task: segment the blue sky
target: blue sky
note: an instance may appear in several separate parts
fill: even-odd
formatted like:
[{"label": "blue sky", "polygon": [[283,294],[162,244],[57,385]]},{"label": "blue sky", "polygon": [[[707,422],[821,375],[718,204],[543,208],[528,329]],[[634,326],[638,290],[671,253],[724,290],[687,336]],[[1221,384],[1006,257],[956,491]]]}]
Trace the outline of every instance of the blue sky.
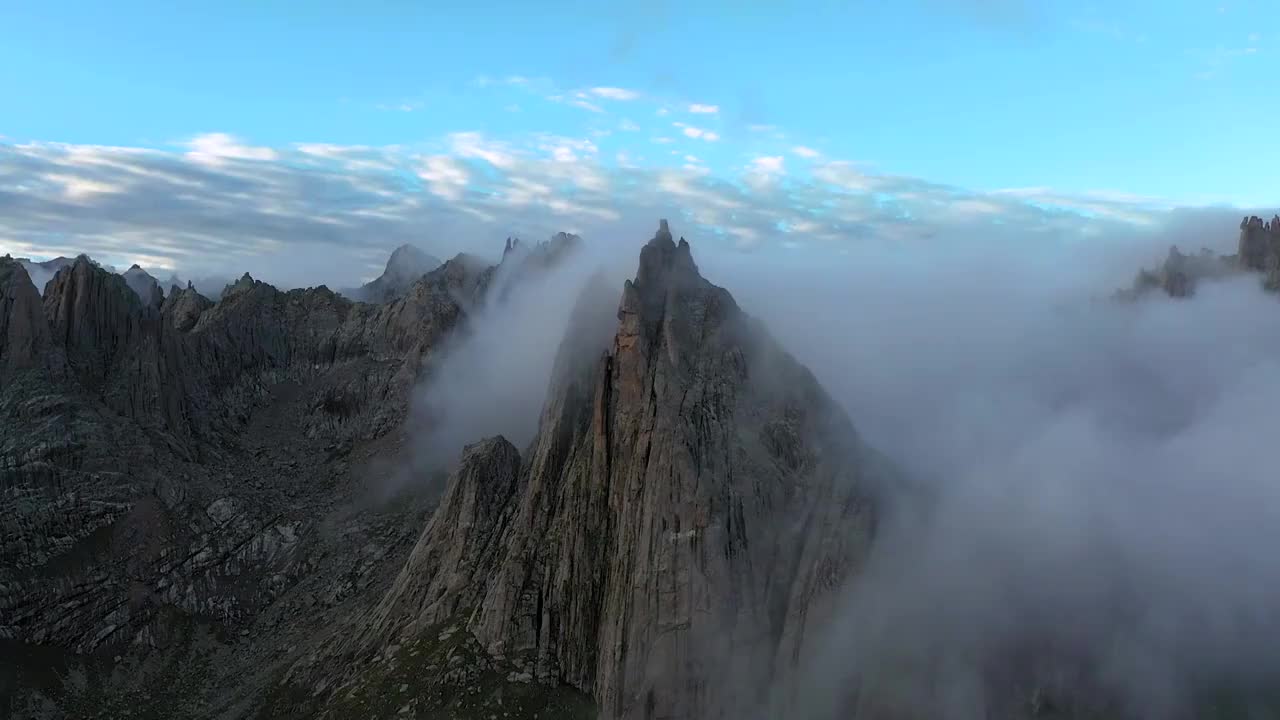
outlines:
[{"label": "blue sky", "polygon": [[[462,162],[470,194],[512,168],[492,163],[494,147],[589,163],[595,171],[680,169],[733,183],[766,177],[778,182],[809,182],[847,170],[979,193],[1010,193],[1041,205],[1044,197],[1099,197],[1148,209],[1211,204],[1262,206],[1276,202],[1274,168],[1279,166],[1280,42],[1273,0],[1096,3],[1004,0],[904,0],[900,2],[537,3],[379,2],[80,3],[0,3],[0,141],[16,148],[61,144],[155,149],[185,158],[223,156],[231,161],[298,166],[283,149],[324,145],[332,156],[380,148],[388,171],[438,189],[440,162],[424,174],[422,158],[450,155]],[[28,224],[0,236],[28,252],[41,249]],[[102,196],[77,191],[60,171],[66,197]],[[844,181],[842,190],[881,192]]]}]

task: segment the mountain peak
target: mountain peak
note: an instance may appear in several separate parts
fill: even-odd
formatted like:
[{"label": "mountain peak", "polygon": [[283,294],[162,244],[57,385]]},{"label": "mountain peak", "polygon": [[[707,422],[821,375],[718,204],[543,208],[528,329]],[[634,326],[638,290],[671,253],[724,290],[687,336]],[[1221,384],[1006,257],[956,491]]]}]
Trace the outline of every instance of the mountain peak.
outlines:
[{"label": "mountain peak", "polygon": [[133,264],[123,275],[129,287],[135,292],[145,305],[159,308],[164,298],[163,290],[158,281],[138,264]]},{"label": "mountain peak", "polygon": [[358,300],[375,303],[384,303],[403,295],[413,283],[424,275],[441,266],[443,262],[414,245],[406,243],[399,246],[392,252],[386,264],[382,275],[358,289],[343,292]]},{"label": "mountain peak", "polygon": [[672,289],[691,287],[700,284],[711,285],[703,279],[693,259],[690,244],[681,237],[678,245],[674,240],[666,220],[661,220],[658,231],[641,250],[639,264],[634,283],[629,283],[640,295],[646,305],[662,302],[665,295]]},{"label": "mountain peak", "polygon": [[414,245],[405,243],[399,246],[392,252],[385,267],[385,272],[392,272],[393,270],[415,272],[422,268],[421,272],[424,273],[440,265],[440,261]]},{"label": "mountain peak", "polygon": [[[382,642],[457,617],[490,654],[525,659],[530,675],[546,682],[563,682],[594,696],[604,717],[734,717],[761,702],[718,680],[731,677],[759,690],[767,686],[776,663],[790,663],[817,635],[823,598],[846,575],[857,571],[869,546],[873,507],[861,492],[863,470],[852,425],[810,374],[740,312],[729,293],[701,277],[684,240],[677,244],[664,222],[642,250],[636,280],[626,282],[610,348],[601,354],[592,318],[576,318],[562,344],[538,431],[523,460],[500,441],[469,449],[441,504],[447,514],[427,528],[364,635],[364,642]],[[574,310],[594,317],[601,304],[591,289]],[[779,567],[777,576],[761,576],[762,567]],[[498,469],[476,474],[476,465]]]}]

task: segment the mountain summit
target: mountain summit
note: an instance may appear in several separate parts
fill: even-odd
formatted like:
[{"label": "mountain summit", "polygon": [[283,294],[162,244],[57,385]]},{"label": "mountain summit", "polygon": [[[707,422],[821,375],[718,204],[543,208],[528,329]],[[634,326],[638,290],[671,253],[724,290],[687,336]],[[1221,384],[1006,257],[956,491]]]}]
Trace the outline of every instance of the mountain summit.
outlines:
[{"label": "mountain summit", "polygon": [[[500,436],[468,447],[446,493],[394,583],[364,624],[337,643],[359,661],[445,633],[473,638],[475,651],[520,677],[589,694],[606,718],[731,718],[761,707],[770,688],[818,638],[835,589],[858,573],[873,539],[876,511],[870,493],[870,463],[850,421],[811,375],[740,309],[728,292],[702,278],[687,242],[674,240],[665,222],[641,251],[634,281],[626,281],[614,313],[599,301],[597,285],[581,298],[561,348],[537,435],[523,454]],[[374,664],[361,671],[355,687],[372,684],[386,666]]]},{"label": "mountain summit", "polygon": [[414,282],[427,273],[443,264],[439,259],[410,244],[404,244],[394,250],[388,260],[382,275],[355,291],[356,299],[367,302],[380,303],[387,302],[403,294]]}]

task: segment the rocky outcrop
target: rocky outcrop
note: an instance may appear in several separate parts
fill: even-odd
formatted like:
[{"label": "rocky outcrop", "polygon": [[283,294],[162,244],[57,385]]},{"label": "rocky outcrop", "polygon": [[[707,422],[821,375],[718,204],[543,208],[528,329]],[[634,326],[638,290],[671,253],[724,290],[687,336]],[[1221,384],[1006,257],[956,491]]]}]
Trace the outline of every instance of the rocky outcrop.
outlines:
[{"label": "rocky outcrop", "polygon": [[1135,300],[1152,291],[1159,291],[1173,298],[1188,298],[1194,295],[1198,284],[1202,282],[1222,279],[1239,273],[1233,257],[1222,257],[1205,248],[1196,255],[1182,254],[1176,246],[1172,246],[1163,264],[1156,271],[1140,270],[1131,287],[1116,293],[1117,298],[1123,300]]},{"label": "rocky outcrop", "polygon": [[160,309],[162,314],[173,328],[181,332],[185,332],[194,328],[202,314],[214,305],[213,301],[200,294],[190,282],[185,288],[180,288],[176,285],[172,286],[169,294],[164,300]]},{"label": "rocky outcrop", "polygon": [[383,273],[376,279],[349,293],[351,297],[357,300],[373,303],[384,303],[401,296],[421,277],[442,265],[440,260],[413,245],[405,244],[395,249],[388,260]]},{"label": "rocky outcrop", "polygon": [[1240,267],[1257,271],[1267,272],[1280,256],[1280,214],[1267,223],[1259,216],[1247,216],[1240,222],[1240,236],[1237,254],[1237,261]]},{"label": "rocky outcrop", "polygon": [[491,569],[495,553],[501,552],[500,541],[502,516],[516,488],[520,475],[520,456],[516,448],[503,438],[497,436],[466,447],[445,495],[414,548],[405,571],[401,572],[386,599],[376,611],[373,624],[377,646],[397,638],[378,631],[407,619],[409,633],[421,631],[452,618],[461,611],[468,610],[478,605],[485,578],[483,573]]},{"label": "rocky outcrop", "polygon": [[635,280],[626,282],[610,335],[601,336],[598,301],[580,303],[576,331],[564,341],[537,436],[514,474],[514,449],[499,439],[470,448],[441,508],[446,514],[429,526],[363,635],[367,650],[456,616],[488,654],[512,662],[543,682],[568,684],[592,695],[608,718],[731,718],[759,705],[765,687],[798,658],[821,626],[824,597],[857,573],[874,537],[875,510],[867,490],[863,448],[848,418],[805,370],[739,309],[728,292],[702,279],[685,240],[674,241],[665,223],[642,251]]},{"label": "rocky outcrop", "polygon": [[[381,305],[355,304],[322,287],[284,292],[247,275],[226,288],[219,303],[209,301],[190,287],[175,291],[159,305],[145,305],[126,280],[82,257],[56,274],[42,299],[19,261],[0,259],[0,561],[0,640],[42,644],[76,652],[151,643],[166,632],[165,613],[232,624],[255,617],[301,579],[315,572],[318,560],[309,554],[319,518],[292,498],[331,494],[354,444],[377,442],[405,422],[412,387],[431,359],[482,296],[480,281],[487,268],[462,255],[416,281],[401,298]],[[265,409],[285,401],[291,419],[253,427]],[[333,568],[362,563],[363,551],[325,560]]]},{"label": "rocky outcrop", "polygon": [[126,272],[122,274],[127,284],[136,294],[144,306],[159,308],[164,299],[163,292],[158,281],[138,265],[134,264]]},{"label": "rocky outcrop", "polygon": [[1261,274],[1263,288],[1272,292],[1280,291],[1280,214],[1268,222],[1257,216],[1247,216],[1242,219],[1236,255],[1218,255],[1207,249],[1202,249],[1198,254],[1190,255],[1181,253],[1176,246],[1170,248],[1168,256],[1158,269],[1139,271],[1130,288],[1117,291],[1114,296],[1118,300],[1133,301],[1155,290],[1174,298],[1187,298],[1193,296],[1199,284],[1249,273]]},{"label": "rocky outcrop", "polygon": [[506,299],[513,284],[537,275],[558,266],[568,257],[579,250],[582,245],[582,238],[577,235],[561,232],[547,240],[533,244],[523,243],[517,238],[508,238],[500,263],[490,268],[480,280],[480,285],[484,292],[494,291],[500,300]]}]

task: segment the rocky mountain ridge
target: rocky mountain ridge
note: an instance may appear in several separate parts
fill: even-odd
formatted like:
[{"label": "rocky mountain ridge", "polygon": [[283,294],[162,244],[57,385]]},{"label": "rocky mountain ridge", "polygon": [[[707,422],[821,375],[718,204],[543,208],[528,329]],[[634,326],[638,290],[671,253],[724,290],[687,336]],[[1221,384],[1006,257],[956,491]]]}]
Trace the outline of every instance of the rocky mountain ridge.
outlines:
[{"label": "rocky mountain ridge", "polygon": [[[502,437],[474,438],[441,488],[433,477],[390,499],[368,495],[367,483],[405,466],[411,398],[481,307],[500,311],[514,283],[533,282],[578,250],[582,239],[564,233],[532,247],[510,239],[497,266],[460,254],[380,304],[354,302],[323,287],[282,291],[245,274],[212,301],[188,285],[148,303],[121,277],[78,257],[49,280],[42,297],[22,262],[0,258],[0,652],[19,660],[0,668],[0,717],[313,718],[754,718],[791,716],[794,673],[815,656],[845,591],[858,586],[889,511],[884,491],[902,482],[888,462],[863,443],[843,407],[724,290],[703,277],[689,244],[662,222],[621,289],[597,275],[583,290],[559,347],[534,438],[522,449]],[[1225,259],[1172,252],[1161,270],[1135,284],[1133,298],[1152,290],[1187,298],[1199,281],[1277,267],[1279,223],[1245,221],[1239,254]],[[1037,685],[994,688],[1003,720],[1097,717]],[[913,719],[888,691],[858,684],[835,693],[861,716]]]},{"label": "rocky mountain ridge", "polygon": [[[30,715],[105,714],[146,692],[165,697],[170,717],[328,717],[390,676],[378,659],[410,645],[438,661],[442,632],[470,658],[455,678],[404,685],[410,717],[522,698],[520,707],[620,717],[727,717],[748,708],[807,644],[833,592],[868,552],[876,523],[862,447],[850,423],[809,374],[738,308],[729,293],[703,279],[683,238],[677,244],[664,221],[620,295],[597,278],[584,293],[561,345],[536,438],[523,453],[498,437],[468,447],[435,512],[411,497],[404,507],[353,509],[353,460],[375,465],[402,440],[411,389],[478,303],[500,302],[513,281],[559,264],[582,240],[567,233],[530,247],[511,242],[497,267],[461,255],[420,278],[400,297],[379,305],[350,302],[323,287],[282,292],[245,274],[213,303],[189,286],[145,303],[124,278],[79,257],[50,281],[42,298],[20,263],[1,259],[0,411],[5,419],[0,458],[5,497],[5,569],[0,576],[0,641],[54,655],[61,672],[132,672],[142,681],[40,682],[25,665],[0,682],[9,706]],[[198,668],[180,698],[162,689],[180,668]]]},{"label": "rocky mountain ridge", "polygon": [[1245,216],[1239,226],[1240,231],[1236,254],[1219,255],[1205,248],[1195,255],[1184,254],[1175,246],[1170,248],[1167,258],[1158,269],[1139,271],[1130,288],[1117,291],[1116,298],[1123,300],[1133,300],[1155,290],[1175,298],[1185,298],[1194,295],[1198,283],[1254,273],[1261,275],[1262,286],[1269,291],[1280,291],[1280,215],[1275,215],[1271,221],[1265,221],[1259,216]]},{"label": "rocky mountain ridge", "polygon": [[[0,669],[0,709],[31,713],[46,705],[59,718],[79,699],[120,697],[113,685],[77,689],[35,682],[56,667],[90,669],[101,655],[145,660],[197,629],[217,633],[279,613],[283,597],[311,583],[304,602],[335,606],[377,576],[380,562],[396,552],[402,524],[422,511],[421,501],[410,498],[398,508],[362,508],[362,476],[393,460],[402,440],[411,390],[450,334],[462,328],[475,305],[485,302],[496,270],[464,254],[422,277],[399,299],[380,305],[353,303],[322,287],[284,292],[244,275],[215,304],[190,287],[145,304],[125,279],[81,256],[59,271],[40,295],[21,261],[0,258],[0,528],[0,644],[55,660]],[[229,672],[248,672],[240,655],[216,645]],[[349,540],[365,537],[356,550],[341,550],[327,526]]]},{"label": "rocky mountain ridge", "polygon": [[641,252],[635,280],[626,283],[615,315],[594,291],[583,296],[559,355],[538,435],[523,455],[500,436],[472,446],[396,581],[357,633],[347,628],[338,643],[344,667],[452,623],[487,656],[512,665],[514,674],[553,686],[567,685],[594,698],[605,718],[737,718],[761,705],[775,678],[801,656],[841,581],[856,574],[874,536],[875,516],[865,453],[848,419],[807,372],[737,307],[729,293],[701,278],[685,240],[675,243],[665,223]]}]

